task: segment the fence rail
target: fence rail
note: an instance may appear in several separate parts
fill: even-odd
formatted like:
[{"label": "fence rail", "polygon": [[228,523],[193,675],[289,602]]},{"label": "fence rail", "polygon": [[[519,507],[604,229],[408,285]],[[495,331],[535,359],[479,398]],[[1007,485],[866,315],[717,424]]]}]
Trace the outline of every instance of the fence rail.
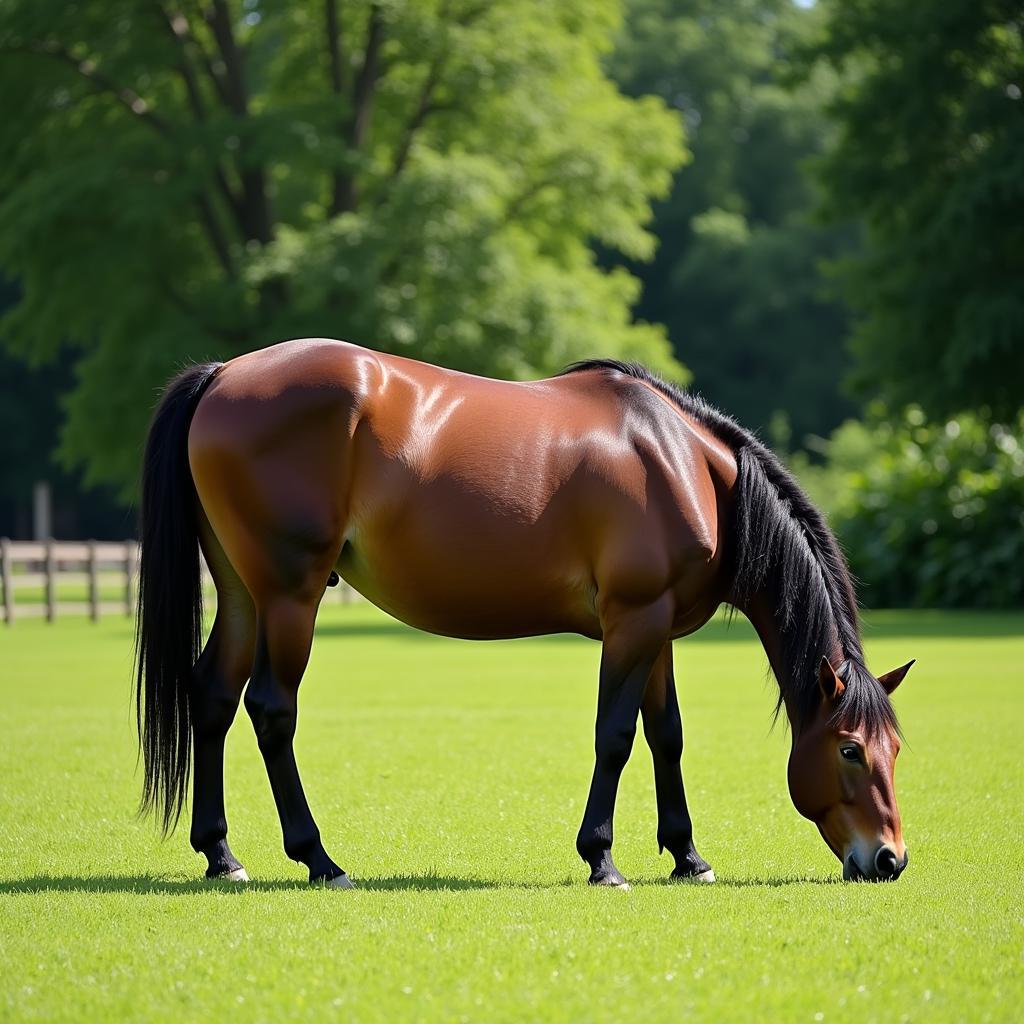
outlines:
[{"label": "fence rail", "polygon": [[[134,540],[115,542],[83,541],[42,541],[23,542],[0,538],[0,617],[10,626],[19,618],[43,617],[52,623],[60,615],[88,615],[94,622],[107,614],[134,615],[137,599],[139,544]],[[343,581],[334,591],[336,602],[349,603],[358,595]],[[213,597],[213,582],[204,560],[203,567],[204,594]],[[80,592],[74,600],[66,597],[66,590],[73,587]],[[42,592],[42,600],[32,600],[32,591]]]}]

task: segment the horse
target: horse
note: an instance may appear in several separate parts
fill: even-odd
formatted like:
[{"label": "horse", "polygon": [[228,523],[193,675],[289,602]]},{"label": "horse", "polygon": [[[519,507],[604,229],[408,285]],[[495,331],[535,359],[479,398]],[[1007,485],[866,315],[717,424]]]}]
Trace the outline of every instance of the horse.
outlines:
[{"label": "horse", "polygon": [[[575,845],[595,886],[629,887],[612,859],[613,815],[620,775],[632,749],[639,716],[653,758],[659,850],[672,853],[676,881],[714,882],[714,871],[697,851],[681,773],[682,726],[673,673],[672,640],[700,629],[724,603],[750,618],[780,688],[774,714],[784,711],[790,725],[789,790],[796,810],[816,825],[849,880],[895,880],[909,862],[892,778],[901,735],[890,697],[913,662],[875,678],[865,666],[853,585],[843,556],[824,519],[773,453],[730,417],[638,365],[603,358],[577,363],[553,378],[524,382],[491,380],[329,339],[299,339],[182,371],[167,387],[151,421],[142,471],[140,588],[137,625],[136,709],[144,772],[141,811],[153,811],[166,836],[177,826],[192,773],[191,846],[208,859],[207,878],[248,879],[228,845],[223,786],[224,739],[244,695],[279,813],[286,855],[308,869],[310,883],[349,889],[353,882],[328,854],[307,803],[293,751],[298,695],[324,590],[340,576],[375,605],[413,627],[447,636],[481,640],[569,632],[601,641],[592,783]],[[204,645],[200,549],[215,582],[218,607]]]}]

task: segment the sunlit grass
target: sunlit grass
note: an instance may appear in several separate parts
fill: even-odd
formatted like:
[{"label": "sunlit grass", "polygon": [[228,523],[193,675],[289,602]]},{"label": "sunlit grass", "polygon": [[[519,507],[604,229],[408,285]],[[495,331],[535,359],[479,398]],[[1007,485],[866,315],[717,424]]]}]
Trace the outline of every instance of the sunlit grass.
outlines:
[{"label": "sunlit grass", "polygon": [[273,803],[248,721],[241,715],[229,740],[227,786],[232,845],[255,881],[247,887],[203,883],[184,828],[165,844],[132,816],[138,789],[129,699],[130,627],[124,619],[20,622],[0,634],[0,1015],[11,1019],[600,1020],[1011,1020],[1024,999],[1020,742],[1024,648],[1021,616],[884,613],[870,617],[869,659],[877,671],[920,659],[896,699],[908,737],[897,776],[912,864],[897,885],[846,885],[813,827],[795,815],[785,790],[786,731],[769,732],[772,696],[759,647],[744,623],[714,623],[676,649],[687,738],[685,769],[699,848],[720,877],[714,888],[666,886],[669,858],[657,856],[652,775],[642,738],[625,773],[616,822],[616,861],[635,885],[630,893],[589,889],[573,846],[591,769],[597,645],[569,637],[478,645],[434,638],[400,628],[370,607],[331,605],[325,612],[300,701],[298,760],[328,849],[360,885],[356,892],[312,891],[283,853]]}]

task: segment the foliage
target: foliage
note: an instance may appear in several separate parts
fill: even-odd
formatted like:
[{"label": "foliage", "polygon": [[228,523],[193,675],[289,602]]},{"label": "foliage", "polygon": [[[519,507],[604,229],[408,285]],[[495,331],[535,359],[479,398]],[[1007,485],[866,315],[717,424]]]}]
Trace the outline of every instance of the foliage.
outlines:
[{"label": "foliage", "polygon": [[645,284],[641,315],[667,325],[674,349],[694,372],[697,386],[708,397],[751,427],[766,427],[776,411],[785,410],[799,444],[807,433],[826,433],[855,410],[839,389],[846,367],[846,313],[818,268],[853,244],[853,231],[841,226],[823,227],[810,216],[820,200],[804,162],[823,150],[830,132],[821,109],[832,83],[825,70],[812,81],[791,89],[789,61],[819,18],[818,12],[798,7],[789,0],[629,0],[623,30],[609,68],[628,93],[657,94],[677,110],[684,121],[694,160],[678,172],[670,198],[657,207],[655,227],[660,243],[653,263],[634,268]]},{"label": "foliage", "polygon": [[966,409],[987,408],[997,420],[1015,417],[1024,399],[1024,76],[1024,21],[1019,0],[946,0],[941,4],[892,0],[838,0],[830,5],[826,31],[814,53],[844,77],[831,109],[840,133],[819,171],[834,217],[861,217],[867,225],[867,247],[840,269],[859,319],[853,342],[857,360],[856,381],[865,396],[881,395],[895,405],[918,402],[930,417],[944,417]]},{"label": "foliage", "polygon": [[517,377],[555,370],[569,360],[597,353],[644,359],[677,379],[685,377],[659,328],[629,321],[639,284],[623,270],[604,272],[587,246],[591,240],[641,261],[651,255],[655,239],[645,228],[652,198],[664,194],[683,155],[679,123],[658,100],[623,98],[600,68],[618,24],[617,0],[390,0],[304,4],[275,0],[211,0],[199,4],[122,0],[70,5],[54,0],[6,0],[0,14],[0,86],[7,110],[0,122],[0,267],[21,286],[22,299],[0,324],[10,348],[32,362],[46,361],[68,340],[82,352],[62,440],[65,457],[88,466],[90,477],[130,487],[135,478],[140,439],[156,388],[183,359],[233,354],[293,335],[339,336],[477,371]]},{"label": "foliage", "polygon": [[910,407],[901,419],[893,422],[877,407],[866,424],[850,421],[839,428],[825,446],[826,467],[809,466],[804,458],[795,467],[810,492],[828,511],[861,585],[861,597],[873,607],[1024,607],[1024,485],[1024,414],[1009,426],[991,425],[974,415],[964,415],[941,424],[927,424],[920,408]]},{"label": "foliage", "polygon": [[[61,384],[67,384],[57,368],[33,374],[27,374],[17,360],[0,348],[0,381],[12,383],[0,389],[0,502],[7,503],[29,493],[34,482],[44,477],[49,466],[49,456],[55,446],[57,425],[56,392]],[[17,291],[0,277],[0,313],[14,304],[17,297]],[[0,520],[0,532],[4,528]]]},{"label": "foliage", "polygon": [[61,362],[31,370],[20,361],[0,348],[0,536],[28,537],[32,528],[33,485],[39,481],[48,481],[51,491],[54,536],[69,538],[123,539],[132,529],[131,519],[109,488],[98,487],[83,493],[78,473],[65,470],[57,464],[54,455],[59,427],[63,417],[59,395],[74,384],[70,366]]}]

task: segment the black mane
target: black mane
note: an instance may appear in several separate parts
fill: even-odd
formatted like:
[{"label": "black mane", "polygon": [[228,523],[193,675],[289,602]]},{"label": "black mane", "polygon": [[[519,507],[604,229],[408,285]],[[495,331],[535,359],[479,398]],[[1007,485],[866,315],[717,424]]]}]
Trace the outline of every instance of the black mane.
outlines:
[{"label": "black mane", "polygon": [[865,666],[854,586],[844,557],[825,520],[775,454],[736,421],[693,394],[661,379],[640,365],[609,359],[596,359],[571,364],[563,374],[592,370],[611,371],[641,380],[662,393],[687,414],[733,448],[738,468],[730,563],[732,581],[727,601],[743,611],[755,595],[767,596],[775,611],[781,642],[780,657],[785,671],[776,674],[780,689],[775,714],[788,698],[797,730],[814,717],[821,703],[817,666],[837,637],[844,659],[837,672],[845,687],[833,720],[838,727],[863,727],[873,733],[887,728],[898,732],[898,723],[887,693]]}]

